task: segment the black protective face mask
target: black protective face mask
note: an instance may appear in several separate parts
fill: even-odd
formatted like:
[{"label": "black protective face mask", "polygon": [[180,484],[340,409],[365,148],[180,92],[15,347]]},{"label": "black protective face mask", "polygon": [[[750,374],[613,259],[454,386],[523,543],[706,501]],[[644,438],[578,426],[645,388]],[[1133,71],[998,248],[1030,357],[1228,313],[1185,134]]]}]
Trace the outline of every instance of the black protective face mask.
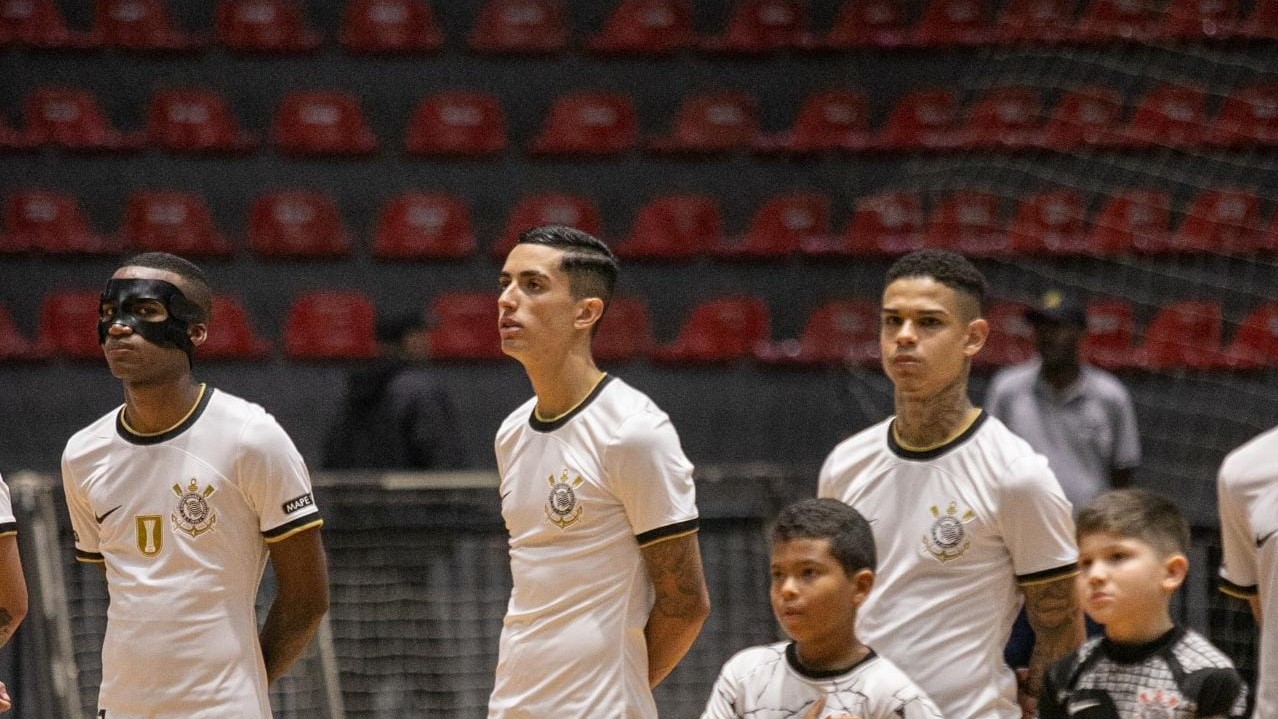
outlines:
[{"label": "black protective face mask", "polygon": [[[199,306],[187,299],[178,287],[166,281],[150,279],[110,279],[100,297],[100,303],[111,303],[113,310],[110,315],[100,318],[98,325],[99,344],[104,344],[110,327],[115,324],[125,325],[154,345],[180,348],[191,358],[195,349],[189,335],[190,324],[206,321],[204,315]],[[138,302],[156,300],[167,309],[167,317],[161,321],[146,321],[133,313]]]}]

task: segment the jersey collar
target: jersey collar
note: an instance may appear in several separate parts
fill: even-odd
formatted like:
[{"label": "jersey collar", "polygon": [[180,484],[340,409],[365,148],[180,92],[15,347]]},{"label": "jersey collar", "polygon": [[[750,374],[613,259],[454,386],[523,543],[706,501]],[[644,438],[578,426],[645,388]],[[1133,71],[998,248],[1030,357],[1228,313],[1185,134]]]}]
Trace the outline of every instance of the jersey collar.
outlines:
[{"label": "jersey collar", "polygon": [[120,409],[116,417],[116,429],[119,436],[127,442],[137,445],[151,445],[164,442],[181,434],[194,424],[202,415],[214,393],[214,389],[205,385],[201,385],[201,392],[199,397],[189,413],[180,422],[166,430],[155,434],[145,434],[137,433],[128,426],[124,419],[124,407]]}]

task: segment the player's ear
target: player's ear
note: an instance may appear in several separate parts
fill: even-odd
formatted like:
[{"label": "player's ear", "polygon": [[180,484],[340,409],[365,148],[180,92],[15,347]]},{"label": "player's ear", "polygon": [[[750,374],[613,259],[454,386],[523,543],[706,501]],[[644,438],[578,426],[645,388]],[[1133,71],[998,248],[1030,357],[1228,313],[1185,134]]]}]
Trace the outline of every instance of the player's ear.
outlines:
[{"label": "player's ear", "polygon": [[964,354],[969,358],[974,357],[983,347],[988,338],[990,329],[987,320],[980,317],[976,317],[968,322],[967,327],[967,333],[964,344]]},{"label": "player's ear", "polygon": [[198,347],[206,341],[208,334],[208,327],[207,323],[200,322],[198,323],[191,323],[188,328],[188,334],[194,346]]},{"label": "player's ear", "polygon": [[1161,584],[1166,591],[1173,592],[1184,582],[1188,571],[1188,559],[1184,554],[1176,553],[1167,557],[1163,562],[1165,574]]},{"label": "player's ear", "polygon": [[593,326],[601,319],[604,309],[604,301],[598,297],[587,297],[577,301],[577,314],[574,320],[574,326],[578,329],[583,329],[588,330]]},{"label": "player's ear", "polygon": [[851,582],[855,588],[853,600],[856,606],[860,606],[868,597],[874,583],[875,575],[873,571],[867,568],[864,568],[854,573],[851,578]]}]

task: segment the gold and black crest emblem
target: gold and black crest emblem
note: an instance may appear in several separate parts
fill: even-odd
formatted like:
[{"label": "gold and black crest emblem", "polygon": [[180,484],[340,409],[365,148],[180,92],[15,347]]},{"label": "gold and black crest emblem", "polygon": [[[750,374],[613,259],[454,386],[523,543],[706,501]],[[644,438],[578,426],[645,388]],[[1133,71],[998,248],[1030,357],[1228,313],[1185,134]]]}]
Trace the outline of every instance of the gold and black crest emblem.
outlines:
[{"label": "gold and black crest emblem", "polygon": [[217,513],[209,504],[208,499],[216,490],[211,484],[200,490],[197,479],[192,478],[184,492],[180,484],[173,484],[172,489],[179,499],[176,509],[171,515],[171,521],[176,529],[194,538],[212,529],[216,525]]},{"label": "gold and black crest emblem", "polygon": [[575,493],[575,489],[583,483],[583,479],[579,475],[569,481],[569,470],[565,469],[557,480],[553,474],[548,477],[548,481],[551,487],[545,508],[545,512],[548,520],[561,529],[565,528],[576,522],[581,516],[583,509]]},{"label": "gold and black crest emblem", "polygon": [[965,525],[977,516],[970,508],[959,514],[956,502],[951,501],[943,513],[935,504],[929,508],[934,520],[929,530],[923,537],[924,548],[931,556],[943,563],[959,558],[969,547],[971,543]]}]

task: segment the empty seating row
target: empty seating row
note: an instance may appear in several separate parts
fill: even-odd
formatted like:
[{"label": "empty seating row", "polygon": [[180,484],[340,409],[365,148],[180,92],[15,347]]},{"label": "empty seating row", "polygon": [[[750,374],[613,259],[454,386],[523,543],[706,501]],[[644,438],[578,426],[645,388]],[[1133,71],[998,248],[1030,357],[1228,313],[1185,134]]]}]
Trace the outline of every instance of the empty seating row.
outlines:
[{"label": "empty seating row", "polygon": [[[594,352],[603,363],[646,359],[660,365],[712,364],[750,359],[772,366],[871,366],[878,363],[879,307],[874,299],[842,298],[828,300],[812,308],[798,337],[773,341],[769,308],[761,299],[744,294],[708,298],[692,308],[671,342],[657,344],[645,301],[635,297],[618,297],[611,303],[594,341]],[[1139,336],[1134,328],[1132,303],[1119,299],[1096,299],[1088,306],[1088,330],[1081,350],[1089,361],[1111,369],[1172,370],[1259,369],[1278,365],[1278,301],[1254,306],[1224,345],[1221,304],[1211,300],[1182,300],[1158,309]],[[294,297],[283,324],[284,356],[294,360],[355,360],[376,357],[373,301],[357,290],[310,291]],[[58,356],[75,359],[101,359],[96,333],[98,294],[97,290],[62,290],[47,294],[40,309],[37,339],[28,341],[4,306],[0,306],[0,359],[27,360]],[[488,292],[447,292],[436,296],[425,310],[431,321],[430,348],[435,360],[496,360],[502,358],[496,320],[496,294]],[[224,294],[214,297],[214,327],[196,357],[201,361],[261,359],[270,355],[272,344],[260,336],[237,298]],[[974,360],[981,366],[1000,366],[1029,359],[1033,354],[1032,332],[1025,319],[1023,302],[996,302],[986,314],[992,329],[986,347]]]},{"label": "empty seating row", "polygon": [[[1169,192],[1134,188],[1096,197],[1094,213],[1080,191],[1053,188],[1011,199],[983,191],[958,191],[928,195],[915,191],[890,191],[857,197],[842,232],[835,231],[829,196],[813,192],[782,192],[762,200],[740,233],[727,233],[718,201],[704,194],[659,194],[638,207],[627,233],[611,242],[620,258],[674,262],[710,257],[726,260],[769,260],[792,256],[837,257],[893,256],[924,247],[950,248],[973,257],[1094,256],[1187,254],[1240,255],[1278,252],[1278,211],[1266,222],[1258,191],[1246,188],[1206,188],[1175,213]],[[4,200],[0,255],[33,252],[54,255],[101,254],[159,250],[197,258],[226,258],[235,254],[235,246],[216,226],[201,195],[175,189],[137,190],[129,196],[116,234],[94,232],[76,198],[62,191],[34,189],[11,192]],[[356,244],[332,196],[313,190],[272,190],[254,198],[243,231],[249,250],[262,259],[343,258],[351,255]],[[371,227],[370,255],[381,260],[454,260],[473,256],[479,243],[466,201],[448,193],[407,191],[384,200]],[[501,233],[487,247],[493,258],[501,261],[524,229],[543,224],[566,224],[608,238],[600,212],[594,200],[568,192],[525,194],[511,206]]]},{"label": "empty seating row", "polygon": [[[586,50],[608,54],[665,54],[687,49],[751,55],[787,50],[852,50],[864,48],[935,47],[1056,42],[1090,43],[1169,40],[1278,39],[1278,1],[1258,0],[1246,15],[1237,0],[1169,0],[1165,3],[1136,3],[1114,0],[1008,0],[997,12],[990,0],[928,0],[916,19],[905,0],[844,0],[829,29],[811,30],[805,0],[736,0],[720,32],[700,36],[695,30],[690,0],[620,0],[601,28],[582,43]],[[207,47],[209,34],[179,28],[163,0],[95,0],[92,28],[82,31],[69,29],[55,0],[0,0],[0,42],[48,48],[184,51]],[[471,51],[501,54],[538,54],[562,52],[572,44],[573,27],[561,0],[487,0],[478,11],[465,43]],[[212,39],[229,50],[250,53],[294,53],[318,50],[325,38],[312,27],[300,0],[218,0],[213,17]],[[341,46],[351,53],[431,53],[444,47],[444,35],[427,0],[347,0],[338,34]]]},{"label": "empty seating row", "polygon": [[[878,127],[871,124],[872,109],[865,93],[853,90],[816,91],[803,101],[790,128],[773,134],[760,129],[758,99],[744,91],[694,92],[682,99],[666,131],[643,140],[631,97],[621,93],[586,91],[564,93],[554,98],[528,151],[537,156],[616,156],[641,146],[654,153],[701,154],[747,150],[765,154],[800,155],[832,151],[860,152],[1057,150],[1195,147],[1233,148],[1278,145],[1278,82],[1232,89],[1212,112],[1210,93],[1199,85],[1164,84],[1153,87],[1127,110],[1122,92],[1092,85],[1062,92],[1049,112],[1043,90],[1026,86],[997,87],[964,102],[954,90],[934,87],[908,91],[889,108]],[[29,92],[23,104],[23,128],[0,126],[0,149],[28,149],[46,144],[76,151],[137,151],[149,146],[173,153],[242,153],[254,151],[260,140],[244,130],[224,94],[209,88],[169,88],[154,92],[147,105],[145,131],[119,131],[94,94],[81,88],[41,87]],[[344,90],[289,91],[279,102],[270,129],[270,142],[282,152],[294,156],[372,155],[380,143],[370,128],[358,97]],[[404,150],[412,156],[487,156],[502,153],[509,144],[506,119],[498,97],[482,91],[449,91],[421,98],[404,131]]]}]

